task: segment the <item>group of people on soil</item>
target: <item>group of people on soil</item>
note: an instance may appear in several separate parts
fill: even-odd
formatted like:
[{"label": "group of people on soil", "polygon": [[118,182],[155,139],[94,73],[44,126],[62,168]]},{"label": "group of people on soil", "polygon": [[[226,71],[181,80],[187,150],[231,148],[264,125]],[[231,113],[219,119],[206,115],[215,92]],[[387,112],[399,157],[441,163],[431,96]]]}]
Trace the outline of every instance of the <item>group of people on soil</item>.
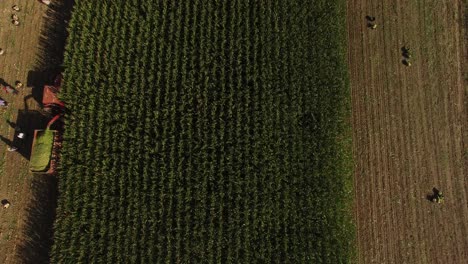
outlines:
[{"label": "group of people on soil", "polygon": [[[428,196],[428,199],[435,203],[441,203],[444,201],[444,197],[443,193],[436,188],[434,186],[433,191],[433,193]],[[412,56],[411,49],[405,46],[404,45],[401,49],[403,58],[402,63],[406,66],[411,66],[411,60],[410,60]],[[373,30],[377,29],[376,17],[367,15],[365,18],[366,18],[367,22],[367,27]]]},{"label": "group of people on soil", "polygon": [[[411,60],[412,54],[410,48],[408,48],[405,46],[401,47],[403,59],[402,62],[402,64],[409,67],[410,66],[412,65]],[[377,29],[377,27],[376,18],[373,16],[366,15],[368,16],[365,17],[367,21],[367,27],[373,30]]]},{"label": "group of people on soil", "polygon": [[[12,94],[14,95],[18,94],[18,89],[23,87],[23,85],[20,81],[16,81],[16,89],[8,85],[0,83],[0,90],[1,90],[8,94]],[[26,135],[18,125],[15,126],[16,137],[21,140],[25,139]],[[5,100],[0,98],[0,107],[8,107],[9,103]],[[15,146],[9,146],[7,151],[16,151],[18,148]]]}]

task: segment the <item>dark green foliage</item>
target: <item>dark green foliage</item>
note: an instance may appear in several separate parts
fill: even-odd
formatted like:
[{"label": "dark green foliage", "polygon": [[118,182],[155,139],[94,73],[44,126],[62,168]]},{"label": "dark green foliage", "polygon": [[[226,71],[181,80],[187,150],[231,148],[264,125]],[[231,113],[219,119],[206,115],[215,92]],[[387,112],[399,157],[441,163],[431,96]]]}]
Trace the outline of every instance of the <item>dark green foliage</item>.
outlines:
[{"label": "dark green foliage", "polygon": [[65,59],[65,81],[62,95],[71,113],[67,117],[59,186],[60,194],[52,259],[54,263],[347,263],[353,259],[353,226],[351,221],[352,173],[349,114],[349,96],[345,57],[345,1],[328,1],[255,1],[243,0],[139,1],[77,0],[69,30],[70,34]]}]

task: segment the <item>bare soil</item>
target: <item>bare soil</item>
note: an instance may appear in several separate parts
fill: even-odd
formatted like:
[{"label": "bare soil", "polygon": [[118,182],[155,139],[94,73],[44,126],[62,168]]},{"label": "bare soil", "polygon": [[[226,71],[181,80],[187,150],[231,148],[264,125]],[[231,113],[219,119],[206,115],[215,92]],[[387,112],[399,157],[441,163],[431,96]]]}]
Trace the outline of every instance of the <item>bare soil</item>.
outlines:
[{"label": "bare soil", "polygon": [[[355,216],[357,225],[358,263],[468,263],[468,187],[467,172],[468,162],[467,139],[468,118],[467,114],[466,27],[465,7],[461,1],[419,0],[386,0],[380,1],[348,0],[349,59],[353,107],[355,174]],[[427,199],[435,187],[444,193],[446,200],[441,204],[432,203]],[[403,65],[402,47],[411,48],[411,67]],[[366,16],[374,16],[377,29],[368,28]]]},{"label": "bare soil", "polygon": [[[43,85],[51,81],[59,71],[60,59],[63,55],[64,38],[64,23],[54,16],[55,10],[63,2],[58,0],[49,7],[36,1],[30,0],[2,0],[0,4],[0,46],[5,52],[0,58],[0,84],[14,86],[17,81],[23,82],[23,87],[18,89],[18,94],[14,95],[0,91],[0,97],[9,103],[9,107],[0,110],[0,174],[0,200],[7,199],[12,205],[7,209],[0,209],[0,263],[47,263],[50,247],[52,243],[52,226],[55,215],[57,188],[57,182],[55,176],[33,175],[29,172],[29,162],[33,131],[46,127],[48,118],[42,114],[40,104]],[[25,139],[18,139],[15,135],[15,129],[18,125],[27,136]],[[16,26],[11,23],[12,14],[17,14],[21,25]],[[19,148],[16,152],[7,152],[7,146],[15,146]],[[17,5],[21,11],[12,10],[12,5]],[[58,21],[63,24],[57,28]]]}]

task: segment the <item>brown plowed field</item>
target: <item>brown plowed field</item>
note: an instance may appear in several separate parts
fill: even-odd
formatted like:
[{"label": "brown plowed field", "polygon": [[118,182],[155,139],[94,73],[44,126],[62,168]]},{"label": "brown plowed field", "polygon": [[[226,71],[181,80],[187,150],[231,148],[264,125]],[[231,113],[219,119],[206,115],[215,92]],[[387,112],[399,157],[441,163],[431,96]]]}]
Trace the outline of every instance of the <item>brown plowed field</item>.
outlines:
[{"label": "brown plowed field", "polygon": [[[385,0],[381,1],[349,0],[348,5],[349,59],[353,106],[355,173],[356,216],[359,263],[468,263],[468,186],[467,173],[468,157],[467,146],[466,75],[466,44],[464,6],[460,0]],[[435,186],[445,194],[445,202],[441,204],[431,203],[427,198]],[[402,46],[412,48],[411,68],[402,64]],[[367,28],[366,15],[376,16],[377,30]]]}]

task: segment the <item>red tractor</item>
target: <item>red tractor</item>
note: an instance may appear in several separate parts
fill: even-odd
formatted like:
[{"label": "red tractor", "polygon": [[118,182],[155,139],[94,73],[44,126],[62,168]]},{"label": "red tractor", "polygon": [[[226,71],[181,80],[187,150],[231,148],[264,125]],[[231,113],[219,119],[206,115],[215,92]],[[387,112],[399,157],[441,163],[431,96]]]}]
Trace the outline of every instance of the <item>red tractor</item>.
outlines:
[{"label": "red tractor", "polygon": [[54,116],[58,114],[63,114],[65,106],[63,102],[58,99],[57,95],[60,91],[62,79],[62,74],[59,74],[55,79],[53,85],[46,85],[44,86],[42,103],[43,107],[43,110],[48,114],[52,116]]},{"label": "red tractor", "polygon": [[57,97],[61,87],[62,76],[61,74],[55,78],[54,85],[44,85],[43,98],[42,102],[44,111],[53,117],[47,125],[46,129],[39,130],[35,130],[32,147],[30,163],[30,171],[34,173],[47,174],[53,174],[55,171],[59,156],[59,152],[61,147],[62,141],[61,132],[58,130],[52,130],[51,127],[54,123],[62,117],[64,113],[65,107],[64,103]]}]

